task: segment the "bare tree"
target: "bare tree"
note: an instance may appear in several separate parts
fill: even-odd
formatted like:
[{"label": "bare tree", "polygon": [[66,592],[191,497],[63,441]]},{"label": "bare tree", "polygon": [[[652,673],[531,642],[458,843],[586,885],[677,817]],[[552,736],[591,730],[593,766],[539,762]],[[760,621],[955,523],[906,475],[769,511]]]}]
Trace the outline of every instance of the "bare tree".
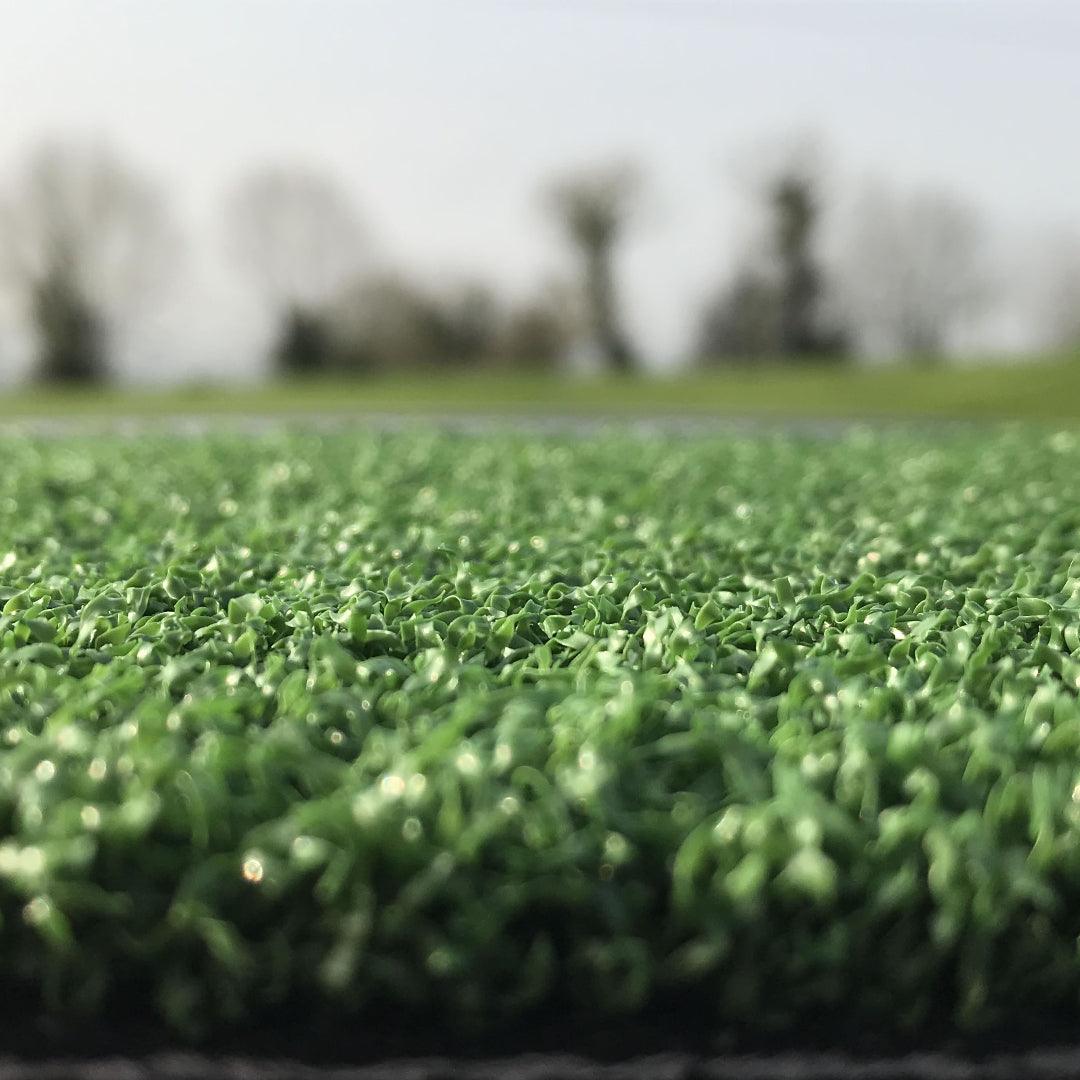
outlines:
[{"label": "bare tree", "polygon": [[982,226],[976,212],[959,197],[930,189],[901,194],[881,185],[868,188],[856,203],[840,246],[837,266],[840,302],[864,340],[881,349],[929,362],[940,358],[962,321],[976,312],[987,301],[988,281],[984,271]]},{"label": "bare tree", "polygon": [[566,176],[552,183],[547,192],[549,206],[581,258],[584,296],[590,332],[596,347],[609,368],[616,373],[628,373],[639,367],[636,352],[621,323],[614,266],[615,249],[627,230],[640,193],[641,179],[637,170],[627,164],[614,164]]},{"label": "bare tree", "polygon": [[230,246],[238,262],[249,273],[280,321],[274,360],[282,373],[291,374],[324,370],[332,364],[332,337],[326,321],[325,306],[362,264],[363,234],[347,196],[327,177],[299,168],[274,167],[261,170],[244,179],[230,198],[226,212]]},{"label": "bare tree", "polygon": [[119,321],[163,281],[171,264],[175,238],[156,189],[121,163],[110,151],[100,146],[55,143],[41,146],[29,156],[8,197],[0,204],[0,278],[11,287],[31,321],[37,347],[36,375],[43,380],[96,381],[106,376],[110,336]]}]

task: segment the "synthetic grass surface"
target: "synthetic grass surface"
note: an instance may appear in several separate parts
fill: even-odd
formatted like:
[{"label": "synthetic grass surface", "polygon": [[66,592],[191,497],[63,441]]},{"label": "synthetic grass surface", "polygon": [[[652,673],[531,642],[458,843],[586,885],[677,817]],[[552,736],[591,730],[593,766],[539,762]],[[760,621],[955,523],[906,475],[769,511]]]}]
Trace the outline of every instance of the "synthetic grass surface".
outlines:
[{"label": "synthetic grass surface", "polygon": [[977,435],[854,435],[840,440],[335,434],[3,442],[0,499],[0,980],[10,1002],[55,1016],[108,1017],[141,1002],[176,1032],[193,1033],[290,1010],[360,1023],[377,1012],[486,1030],[548,1010],[633,1017],[669,1001],[692,1002],[711,1026],[766,1030],[839,1014],[888,1033],[941,1024],[968,1030],[1076,1013],[1080,992],[1080,443],[1071,435],[1016,431]]}]

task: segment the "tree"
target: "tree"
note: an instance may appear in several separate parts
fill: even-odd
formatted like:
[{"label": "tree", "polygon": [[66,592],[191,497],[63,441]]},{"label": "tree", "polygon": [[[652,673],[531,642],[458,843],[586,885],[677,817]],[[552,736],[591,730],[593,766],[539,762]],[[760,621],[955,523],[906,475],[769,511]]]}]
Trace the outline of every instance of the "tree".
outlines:
[{"label": "tree", "polygon": [[31,286],[30,313],[38,338],[38,377],[43,381],[90,381],[103,379],[107,365],[105,324],[92,303],[85,296],[74,274],[66,268],[58,267],[48,271]]},{"label": "tree", "polygon": [[508,305],[492,289],[477,281],[458,282],[434,291],[399,275],[384,272],[360,277],[343,290],[328,311],[335,342],[335,355],[343,367],[354,372],[381,372],[393,370],[434,370],[455,367],[514,368],[531,371],[548,371],[562,362],[571,335],[566,304],[556,289],[545,290],[519,305]]},{"label": "tree", "polygon": [[44,144],[30,155],[12,191],[0,207],[0,273],[16,294],[30,320],[36,341],[36,376],[43,380],[92,381],[106,378],[111,336],[119,321],[164,280],[174,247],[174,237],[157,190],[121,163],[110,151],[98,145]]},{"label": "tree", "polygon": [[746,267],[738,272],[733,281],[707,304],[702,317],[696,354],[710,361],[723,359],[743,363],[777,355],[779,351],[779,300],[777,290],[771,282],[758,272]]},{"label": "tree", "polygon": [[957,327],[986,302],[988,287],[983,265],[983,232],[977,213],[958,197],[931,189],[901,193],[880,185],[866,189],[856,204],[841,245],[838,268],[841,303],[869,347],[926,361],[936,361],[946,350]]},{"label": "tree", "polygon": [[479,364],[493,360],[498,351],[504,315],[499,299],[489,287],[477,282],[467,282],[449,290],[448,295],[431,299],[432,321],[436,339],[435,344],[438,362],[442,364],[462,366]]},{"label": "tree", "polygon": [[271,354],[275,369],[284,374],[313,374],[324,372],[333,365],[335,357],[333,335],[324,312],[313,307],[294,303],[287,306],[282,314],[278,337]]},{"label": "tree", "polygon": [[570,305],[562,300],[555,289],[543,291],[511,309],[505,320],[498,353],[509,366],[528,372],[547,372],[557,369],[564,361],[569,347],[572,331],[572,322],[567,310]]},{"label": "tree", "polygon": [[820,356],[834,345],[833,335],[823,331],[821,309],[824,290],[824,277],[815,249],[819,207],[814,180],[809,173],[793,169],[776,177],[769,186],[768,199],[772,217],[773,242],[778,272],[777,294],[778,344],[780,353],[787,356]]},{"label": "tree", "polygon": [[319,174],[298,168],[272,167],[251,174],[236,188],[227,205],[228,236],[234,257],[251,276],[278,319],[277,341],[272,353],[276,368],[285,375],[322,372],[333,366],[333,336],[327,324],[326,305],[362,264],[363,248],[362,231],[347,197],[331,180]]},{"label": "tree", "polygon": [[621,323],[614,266],[615,249],[626,231],[640,192],[640,175],[628,165],[611,165],[563,177],[551,184],[547,192],[550,208],[579,255],[582,267],[584,299],[592,341],[609,369],[617,373],[630,373],[639,366],[636,352]]},{"label": "tree", "polygon": [[335,299],[328,313],[342,366],[353,372],[373,373],[435,366],[445,359],[439,350],[445,345],[444,318],[432,296],[404,277],[393,273],[382,272],[359,277],[347,285]]},{"label": "tree", "polygon": [[798,142],[772,148],[772,153],[752,155],[756,165],[749,170],[754,197],[764,212],[764,234],[727,284],[705,309],[699,333],[698,352],[707,360],[730,359],[745,361],[769,357],[793,359],[839,359],[848,351],[845,336],[831,321],[826,306],[828,281],[819,252],[822,184],[815,143]]}]

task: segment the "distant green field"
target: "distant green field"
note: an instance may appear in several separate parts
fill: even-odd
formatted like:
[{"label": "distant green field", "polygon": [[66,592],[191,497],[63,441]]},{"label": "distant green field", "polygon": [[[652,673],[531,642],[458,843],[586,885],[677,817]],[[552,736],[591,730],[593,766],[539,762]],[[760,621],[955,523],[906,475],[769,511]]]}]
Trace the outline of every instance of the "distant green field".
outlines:
[{"label": "distant green field", "polygon": [[874,1031],[1019,1029],[1053,1015],[1075,1022],[1080,991],[1080,440],[1070,432],[857,433],[830,441],[787,437],[361,433],[0,439],[0,989],[7,1009],[118,1022],[135,1012],[188,1035],[286,1015],[321,1018],[361,1034],[388,1012],[417,1033],[433,1022],[487,1032],[557,1010],[566,1022],[646,1017],[688,1001],[710,1029],[788,1030],[836,1014]]},{"label": "distant green field", "polygon": [[98,391],[26,388],[0,395],[0,419],[81,416],[199,414],[283,415],[376,413],[708,417],[919,418],[1063,420],[1080,419],[1080,357],[1008,365],[971,365],[930,368],[899,366],[848,369],[835,367],[736,369],[714,373],[631,379],[534,377],[491,373],[435,374],[428,376],[191,387],[165,390],[122,389]]}]

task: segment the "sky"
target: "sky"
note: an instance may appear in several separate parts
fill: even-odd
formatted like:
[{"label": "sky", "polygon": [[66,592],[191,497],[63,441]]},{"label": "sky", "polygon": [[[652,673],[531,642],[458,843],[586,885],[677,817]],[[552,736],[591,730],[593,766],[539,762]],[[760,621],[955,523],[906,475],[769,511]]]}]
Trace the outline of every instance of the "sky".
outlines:
[{"label": "sky", "polygon": [[[515,296],[573,270],[569,257],[537,194],[552,173],[618,156],[640,160],[649,183],[620,267],[628,319],[657,366],[678,362],[692,334],[692,313],[731,268],[752,218],[747,195],[738,182],[738,161],[763,142],[814,131],[826,150],[837,202],[869,178],[959,191],[981,210],[1002,249],[1012,252],[1080,227],[1080,141],[1075,137],[1080,88],[1080,5],[1072,0],[249,0],[0,0],[0,189],[12,179],[28,149],[44,138],[101,139],[165,188],[185,239],[169,294],[143,316],[123,364],[139,377],[176,380],[248,374],[258,369],[270,321],[255,292],[229,262],[221,237],[223,198],[251,166],[297,161],[327,171],[349,191],[366,226],[373,258],[437,281],[454,275],[483,276]],[[0,339],[0,371],[17,371],[20,352],[10,309]],[[1023,340],[1023,321],[1001,319],[990,335]]]}]

